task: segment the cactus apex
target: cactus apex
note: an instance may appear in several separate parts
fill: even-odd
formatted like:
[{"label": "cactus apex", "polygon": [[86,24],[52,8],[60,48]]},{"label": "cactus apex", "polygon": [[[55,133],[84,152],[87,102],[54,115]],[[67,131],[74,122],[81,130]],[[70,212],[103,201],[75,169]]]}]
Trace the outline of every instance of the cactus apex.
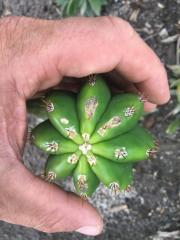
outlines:
[{"label": "cactus apex", "polygon": [[79,150],[81,150],[82,154],[86,155],[87,154],[90,149],[91,151],[92,145],[85,142],[84,144],[80,145],[79,146]]}]

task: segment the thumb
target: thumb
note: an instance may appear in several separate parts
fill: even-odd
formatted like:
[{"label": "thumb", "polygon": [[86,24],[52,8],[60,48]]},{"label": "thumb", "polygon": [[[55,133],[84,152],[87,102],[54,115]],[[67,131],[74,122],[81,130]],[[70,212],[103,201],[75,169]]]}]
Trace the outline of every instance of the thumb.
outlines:
[{"label": "thumb", "polygon": [[87,201],[83,200],[71,193],[64,192],[54,184],[45,182],[39,178],[34,176],[18,161],[12,168],[8,175],[4,175],[0,185],[2,184],[1,188],[1,192],[3,196],[3,210],[0,215],[2,220],[29,227],[32,227],[38,230],[46,232],[63,232],[76,231],[88,235],[98,235],[102,230],[103,224],[99,215],[96,211]]}]

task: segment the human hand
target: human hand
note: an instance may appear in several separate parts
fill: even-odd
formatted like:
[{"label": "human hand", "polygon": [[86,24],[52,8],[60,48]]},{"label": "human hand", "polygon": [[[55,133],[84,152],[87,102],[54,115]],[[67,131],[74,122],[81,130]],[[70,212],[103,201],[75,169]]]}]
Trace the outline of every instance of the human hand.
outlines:
[{"label": "human hand", "polygon": [[97,235],[102,231],[103,223],[98,213],[90,204],[71,193],[67,193],[53,184],[48,183],[32,175],[24,166],[21,161],[27,130],[26,112],[25,101],[38,92],[57,85],[64,76],[83,77],[95,73],[113,72],[124,78],[130,88],[137,89],[142,92],[148,99],[146,109],[154,108],[154,104],[162,104],[168,101],[169,95],[166,73],[161,63],[153,52],[139,37],[126,21],[112,17],[88,18],[71,18],[58,21],[38,20],[22,17],[9,17],[0,20],[0,67],[1,75],[0,98],[0,114],[1,118],[0,133],[1,138],[0,147],[0,219],[11,223],[23,225],[47,232],[76,231],[90,235]]}]

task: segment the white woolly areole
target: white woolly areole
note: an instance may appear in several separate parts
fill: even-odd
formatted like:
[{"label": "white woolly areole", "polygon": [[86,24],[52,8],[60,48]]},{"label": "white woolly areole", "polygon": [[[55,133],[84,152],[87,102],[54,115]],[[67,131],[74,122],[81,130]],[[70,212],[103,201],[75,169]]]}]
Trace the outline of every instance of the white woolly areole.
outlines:
[{"label": "white woolly areole", "polygon": [[86,155],[87,154],[89,150],[91,150],[92,147],[91,144],[85,143],[81,145],[79,145],[79,150],[81,150],[82,154]]},{"label": "white woolly areole", "polygon": [[90,138],[90,134],[86,133],[83,133],[82,136],[84,141],[87,142],[88,142]]},{"label": "white woolly areole", "polygon": [[70,121],[66,118],[61,118],[60,121],[61,123],[67,125],[69,122]]},{"label": "white woolly areole", "polygon": [[95,156],[87,154],[87,158],[90,165],[92,166],[96,164],[96,160]]},{"label": "white woolly areole", "polygon": [[68,157],[67,162],[71,164],[76,164],[78,160],[78,156],[76,154],[72,154],[72,155]]},{"label": "white woolly areole", "polygon": [[43,145],[45,146],[47,151],[55,152],[58,151],[59,146],[57,142],[53,141],[52,142],[48,142]]},{"label": "white woolly areole", "polygon": [[123,148],[119,148],[115,150],[114,154],[116,158],[121,159],[125,158],[128,154],[128,153],[125,147],[121,147]]}]

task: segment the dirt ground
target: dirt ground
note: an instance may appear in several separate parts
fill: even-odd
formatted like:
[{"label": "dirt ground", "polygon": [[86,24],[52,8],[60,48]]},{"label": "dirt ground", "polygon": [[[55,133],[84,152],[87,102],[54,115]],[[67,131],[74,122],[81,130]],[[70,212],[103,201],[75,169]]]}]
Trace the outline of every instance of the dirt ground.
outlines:
[{"label": "dirt ground", "polygon": [[[165,117],[175,104],[175,100],[171,100],[169,103],[162,107],[156,112],[147,116],[143,123],[154,133],[161,143],[161,150],[158,155],[157,159],[139,163],[135,167],[133,191],[126,194],[121,194],[116,197],[111,195],[108,190],[101,186],[92,198],[93,205],[98,208],[104,218],[105,226],[104,231],[100,236],[94,237],[86,237],[76,233],[66,233],[46,234],[35,230],[0,222],[0,240],[64,240],[89,239],[106,240],[167,240],[180,239],[180,157],[180,131],[175,135],[170,137],[164,132],[171,119],[165,119]],[[180,0],[143,0],[139,1],[127,0],[115,0],[110,2],[103,10],[103,15],[112,15],[121,17],[130,21],[137,31],[143,38],[156,52],[165,64],[175,64],[175,51],[176,47],[175,42],[166,44],[161,41],[180,32]],[[60,18],[59,10],[52,0],[0,0],[0,14],[3,16],[11,14],[14,15],[21,15],[53,19],[54,18]],[[37,174],[42,170],[46,156],[35,148],[27,144],[26,150],[24,156],[24,161],[30,170]],[[72,189],[71,181],[67,181],[61,184],[67,189]],[[32,126],[38,122],[35,118],[29,116],[29,124]]]}]

